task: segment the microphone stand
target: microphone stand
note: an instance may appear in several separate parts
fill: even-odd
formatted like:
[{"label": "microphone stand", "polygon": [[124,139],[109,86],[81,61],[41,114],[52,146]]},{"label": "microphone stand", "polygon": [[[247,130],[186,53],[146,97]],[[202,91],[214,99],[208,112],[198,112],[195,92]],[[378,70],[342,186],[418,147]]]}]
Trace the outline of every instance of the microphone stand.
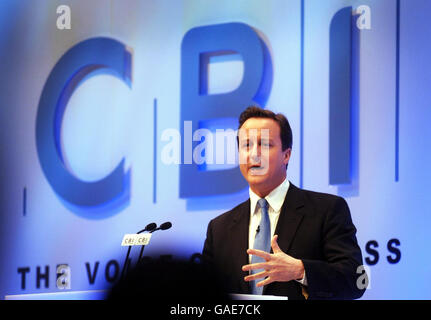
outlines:
[{"label": "microphone stand", "polygon": [[[152,233],[158,230],[165,230],[169,229],[172,225],[171,222],[165,222],[157,228],[153,228],[152,230],[146,230],[149,231],[151,233]],[[145,245],[142,245],[142,246],[139,257],[137,264],[138,265],[140,263],[144,249]]]},{"label": "microphone stand", "polygon": [[121,279],[123,279],[124,278],[124,274],[125,270],[128,265],[129,256],[131,251],[131,247],[133,246],[128,246],[128,249],[125,261],[124,262],[124,263],[121,275]]},{"label": "microphone stand", "polygon": [[[123,267],[121,275],[121,279],[125,278],[124,277],[125,271],[129,264],[128,262],[132,246],[128,246],[128,249],[125,261]],[[143,232],[148,231],[152,232],[156,230],[157,229],[157,225],[154,223],[150,223],[142,230],[136,233],[139,234]],[[141,256],[143,251],[144,246],[143,244],[141,251]],[[139,258],[138,262],[139,264],[139,260],[140,260]]]}]

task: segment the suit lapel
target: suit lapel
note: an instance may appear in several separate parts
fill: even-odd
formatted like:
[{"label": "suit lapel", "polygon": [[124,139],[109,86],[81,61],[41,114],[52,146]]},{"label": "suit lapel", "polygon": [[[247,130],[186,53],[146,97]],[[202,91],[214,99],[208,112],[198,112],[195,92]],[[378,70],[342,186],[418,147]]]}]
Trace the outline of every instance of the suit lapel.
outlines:
[{"label": "suit lapel", "polygon": [[[281,209],[280,214],[275,231],[274,235],[278,235],[278,244],[280,248],[284,253],[288,254],[288,250],[289,251],[297,230],[303,218],[303,213],[301,209],[304,207],[304,202],[303,195],[299,189],[291,183],[290,185],[283,204]],[[263,294],[264,294],[273,283],[264,287]],[[272,248],[270,253],[273,253]]]},{"label": "suit lapel", "polygon": [[299,189],[291,183],[282,206],[275,232],[278,236],[278,242],[279,246],[283,252],[287,253],[289,250],[297,230],[303,217],[303,213],[301,209],[304,205],[303,195]]},{"label": "suit lapel", "polygon": [[235,215],[230,226],[230,232],[233,240],[231,246],[233,252],[236,257],[233,261],[234,265],[234,270],[238,270],[238,276],[239,284],[241,288],[241,292],[248,292],[250,291],[248,283],[244,281],[244,277],[249,273],[242,271],[242,266],[248,263],[248,256],[246,252],[249,245],[248,241],[249,235],[250,207],[250,200],[247,200],[239,206],[238,211]]}]

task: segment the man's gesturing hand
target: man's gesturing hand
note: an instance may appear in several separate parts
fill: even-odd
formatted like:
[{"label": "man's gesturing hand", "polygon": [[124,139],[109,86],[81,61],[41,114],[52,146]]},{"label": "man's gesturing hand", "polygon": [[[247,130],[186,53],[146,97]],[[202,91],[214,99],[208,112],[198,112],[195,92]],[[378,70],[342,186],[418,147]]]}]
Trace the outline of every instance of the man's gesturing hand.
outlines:
[{"label": "man's gesturing hand", "polygon": [[273,282],[278,281],[283,282],[302,279],[304,275],[304,266],[301,260],[292,257],[284,253],[279,247],[277,241],[278,236],[275,234],[271,241],[271,246],[274,254],[271,254],[260,250],[248,249],[246,253],[258,256],[266,260],[266,262],[244,265],[241,270],[246,271],[260,269],[264,269],[264,271],[251,275],[245,276],[244,281],[250,281],[267,277],[264,280],[257,283],[258,287],[267,285]]}]

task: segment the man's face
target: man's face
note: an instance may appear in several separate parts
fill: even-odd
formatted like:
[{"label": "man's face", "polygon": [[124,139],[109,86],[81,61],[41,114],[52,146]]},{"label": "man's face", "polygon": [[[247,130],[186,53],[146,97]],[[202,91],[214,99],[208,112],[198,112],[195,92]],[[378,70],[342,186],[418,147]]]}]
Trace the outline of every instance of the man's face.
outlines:
[{"label": "man's face", "polygon": [[286,174],[286,165],[290,159],[291,149],[282,150],[282,144],[280,136],[280,128],[278,124],[275,120],[267,118],[250,118],[244,122],[238,133],[239,141],[239,154],[240,168],[241,172],[253,191],[261,197],[265,196],[284,181]]}]

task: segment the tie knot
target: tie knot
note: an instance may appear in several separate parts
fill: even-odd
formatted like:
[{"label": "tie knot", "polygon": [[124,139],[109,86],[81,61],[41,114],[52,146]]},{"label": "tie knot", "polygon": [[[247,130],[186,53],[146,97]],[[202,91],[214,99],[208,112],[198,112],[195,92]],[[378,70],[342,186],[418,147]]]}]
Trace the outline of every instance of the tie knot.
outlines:
[{"label": "tie knot", "polygon": [[258,200],[258,205],[259,203],[260,208],[264,209],[268,209],[268,203],[266,199],[264,198],[262,198]]}]

